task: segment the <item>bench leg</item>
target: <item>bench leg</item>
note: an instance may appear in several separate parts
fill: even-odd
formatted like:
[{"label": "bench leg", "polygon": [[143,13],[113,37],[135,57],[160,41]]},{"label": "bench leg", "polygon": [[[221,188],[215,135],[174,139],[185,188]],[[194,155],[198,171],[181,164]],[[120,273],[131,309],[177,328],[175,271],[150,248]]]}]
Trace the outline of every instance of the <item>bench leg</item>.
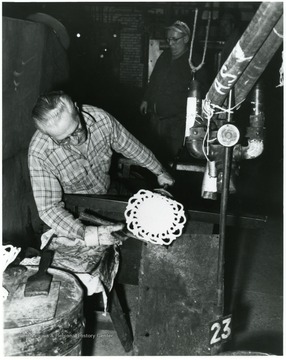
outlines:
[{"label": "bench leg", "polygon": [[132,350],[133,346],[133,338],[131,330],[126,319],[126,315],[124,313],[121,305],[115,288],[114,287],[109,296],[109,311],[112,322],[115,329],[117,333],[119,339],[125,351],[128,352]]}]

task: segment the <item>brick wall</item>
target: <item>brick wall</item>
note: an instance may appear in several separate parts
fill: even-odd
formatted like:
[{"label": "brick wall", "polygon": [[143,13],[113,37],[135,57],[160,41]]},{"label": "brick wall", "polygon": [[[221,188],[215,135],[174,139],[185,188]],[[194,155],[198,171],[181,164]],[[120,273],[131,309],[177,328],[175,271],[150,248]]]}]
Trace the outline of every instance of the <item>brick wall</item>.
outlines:
[{"label": "brick wall", "polygon": [[132,8],[116,6],[108,6],[104,7],[100,6],[96,6],[92,5],[87,5],[87,9],[92,15],[93,21],[97,23],[102,23],[119,24],[120,30],[120,34],[115,34],[120,37],[121,58],[120,63],[120,83],[124,85],[139,87],[142,87],[144,66],[143,61],[143,44],[144,28],[143,23],[144,23],[142,11]]},{"label": "brick wall", "polygon": [[[115,5],[96,5],[93,3],[87,6],[88,12],[96,23],[102,23],[119,24],[120,28],[120,45],[121,57],[119,66],[120,70],[120,83],[123,85],[142,88],[147,77],[147,69],[146,65],[147,57],[146,53],[148,50],[146,44],[144,45],[147,33],[153,33],[153,35],[157,32],[161,33],[162,28],[168,23],[172,23],[174,19],[182,19],[191,25],[194,14],[194,10],[195,6],[190,3],[178,3],[170,5],[166,3],[158,4],[150,4],[148,8],[140,3],[136,6],[135,3]],[[249,21],[254,14],[253,3],[248,6],[242,5],[237,6],[241,11],[244,19]],[[215,30],[218,25],[217,21],[213,21],[212,26]],[[213,11],[216,10],[221,10],[221,5],[217,5],[217,9],[214,6]],[[228,3],[227,7],[233,7],[232,3]],[[210,38],[212,33],[217,33],[215,31],[211,31]],[[203,38],[205,29],[203,25]],[[200,14],[204,11],[201,7]],[[217,17],[219,11],[216,14]]]}]

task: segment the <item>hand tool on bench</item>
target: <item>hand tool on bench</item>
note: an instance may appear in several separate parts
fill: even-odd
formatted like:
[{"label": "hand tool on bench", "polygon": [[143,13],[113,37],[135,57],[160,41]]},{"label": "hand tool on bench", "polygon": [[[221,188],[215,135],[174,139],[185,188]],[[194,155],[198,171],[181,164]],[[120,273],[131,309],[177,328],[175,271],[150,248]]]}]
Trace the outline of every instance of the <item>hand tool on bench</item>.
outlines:
[{"label": "hand tool on bench", "polygon": [[53,276],[47,273],[47,271],[52,261],[54,252],[50,250],[44,250],[41,256],[38,272],[28,278],[24,292],[24,297],[28,297],[40,295],[48,295],[50,288]]},{"label": "hand tool on bench", "polygon": [[[36,324],[53,319],[56,313],[57,305],[60,292],[60,281],[52,281],[54,275],[47,274],[47,270],[51,263],[53,256],[53,251],[49,250],[45,250],[42,254],[39,266],[38,272],[30,276],[26,282],[15,284],[17,286],[15,291],[11,291],[11,300],[10,298],[8,308],[4,315],[5,328],[10,328],[26,326]],[[23,282],[27,276],[23,275]],[[31,269],[28,270],[31,274]]]}]

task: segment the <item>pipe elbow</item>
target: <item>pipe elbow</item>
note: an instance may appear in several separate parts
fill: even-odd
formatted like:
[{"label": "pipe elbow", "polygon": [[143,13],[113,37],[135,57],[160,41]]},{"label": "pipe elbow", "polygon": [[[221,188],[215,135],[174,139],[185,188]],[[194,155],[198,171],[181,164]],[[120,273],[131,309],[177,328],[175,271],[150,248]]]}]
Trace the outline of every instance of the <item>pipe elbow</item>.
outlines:
[{"label": "pipe elbow", "polygon": [[242,159],[252,159],[256,158],[261,155],[264,149],[264,144],[262,140],[261,140],[251,139],[253,140],[248,140],[248,146],[244,147],[241,147],[241,155]]},{"label": "pipe elbow", "polygon": [[186,147],[188,151],[189,155],[190,155],[195,158],[200,159],[206,158],[205,157],[203,151],[203,141],[197,140],[187,140],[186,143]]},{"label": "pipe elbow", "polygon": [[205,158],[203,146],[203,140],[205,135],[205,131],[204,128],[200,127],[194,127],[190,129],[190,136],[186,137],[186,147],[189,153],[192,157],[199,159],[203,159]]}]

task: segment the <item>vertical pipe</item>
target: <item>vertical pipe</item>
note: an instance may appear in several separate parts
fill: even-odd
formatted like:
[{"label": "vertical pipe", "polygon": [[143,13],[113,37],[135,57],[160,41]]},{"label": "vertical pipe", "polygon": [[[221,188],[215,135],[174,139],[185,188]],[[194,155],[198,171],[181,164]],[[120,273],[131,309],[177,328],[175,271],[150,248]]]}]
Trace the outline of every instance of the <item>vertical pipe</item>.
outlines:
[{"label": "vertical pipe", "polygon": [[[228,200],[229,186],[231,167],[231,163],[233,147],[224,147],[224,161],[223,176],[221,197],[220,210],[219,240],[219,255],[218,260],[217,283],[218,295],[217,302],[217,306],[220,312],[223,313],[224,285],[224,258],[225,240],[226,218],[227,206]],[[233,101],[232,98],[232,89],[229,93],[228,104],[228,109],[230,109]],[[228,113],[227,123],[231,121],[232,114]]]}]

